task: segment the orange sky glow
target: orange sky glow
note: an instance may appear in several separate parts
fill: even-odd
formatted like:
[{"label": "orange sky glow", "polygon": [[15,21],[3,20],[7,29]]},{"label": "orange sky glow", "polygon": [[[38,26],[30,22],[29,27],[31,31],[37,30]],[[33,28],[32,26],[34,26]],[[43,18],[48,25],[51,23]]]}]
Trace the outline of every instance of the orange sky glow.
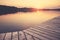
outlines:
[{"label": "orange sky glow", "polygon": [[0,3],[0,5],[6,5],[19,7],[27,7],[40,8],[48,8],[55,7],[56,5],[56,7],[60,6],[60,0],[1,0]]}]

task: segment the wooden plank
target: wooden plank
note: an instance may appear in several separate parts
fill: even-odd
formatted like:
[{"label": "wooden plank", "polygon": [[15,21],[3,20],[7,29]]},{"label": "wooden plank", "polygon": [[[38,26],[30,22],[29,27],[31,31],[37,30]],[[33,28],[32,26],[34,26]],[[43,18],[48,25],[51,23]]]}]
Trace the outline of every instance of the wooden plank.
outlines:
[{"label": "wooden plank", "polygon": [[28,34],[25,33],[27,38],[27,40],[33,40],[32,36]]},{"label": "wooden plank", "polygon": [[52,40],[56,39],[54,40],[59,39],[60,39],[58,35],[58,38],[57,35],[48,33],[49,32],[39,30],[32,28],[28,30],[30,31],[38,34],[42,34],[41,35],[46,37],[50,39],[54,39]]},{"label": "wooden plank", "polygon": [[46,26],[37,26],[37,28],[41,28],[45,29],[56,32],[60,33],[60,32],[57,28],[57,30],[53,28],[55,26],[50,27],[52,26],[48,26],[44,25]]},{"label": "wooden plank", "polygon": [[18,40],[18,33],[17,32],[13,32],[13,35],[12,40]]},{"label": "wooden plank", "polygon": [[13,39],[13,32],[11,32],[11,40]]},{"label": "wooden plank", "polygon": [[36,29],[47,33],[52,35],[57,36],[59,37],[60,35],[60,33],[52,30],[50,28],[40,27],[34,27],[36,28],[32,28],[36,30]]},{"label": "wooden plank", "polygon": [[0,40],[5,40],[2,38],[6,38],[4,37],[5,35],[5,33],[1,33],[0,36]]},{"label": "wooden plank", "polygon": [[33,33],[35,33],[44,37],[51,40],[53,39],[57,39],[53,37],[46,33],[43,32],[43,31],[31,30],[33,29],[29,30],[27,30]]},{"label": "wooden plank", "polygon": [[6,33],[6,35],[5,40],[11,40],[11,33]]},{"label": "wooden plank", "polygon": [[58,32],[59,32],[60,28],[54,24],[50,25],[52,24],[44,24],[42,25],[38,25],[38,27],[41,27],[46,28],[50,30],[50,28],[53,32],[54,30]]},{"label": "wooden plank", "polygon": [[49,24],[45,25],[42,26],[40,25],[39,24],[38,28],[39,26],[46,29],[47,29],[58,32],[60,31],[60,27],[59,29],[58,24],[57,26],[53,25],[47,25]]},{"label": "wooden plank", "polygon": [[19,39],[22,40],[27,40],[26,36],[21,30],[19,33]]},{"label": "wooden plank", "polygon": [[24,32],[33,36],[39,38],[37,39],[46,40],[50,40],[46,38],[41,35],[34,33],[35,32],[30,32],[26,30],[24,30]]},{"label": "wooden plank", "polygon": [[18,30],[17,34],[18,32],[18,40],[20,40],[20,39],[19,36],[20,38],[19,32]]}]

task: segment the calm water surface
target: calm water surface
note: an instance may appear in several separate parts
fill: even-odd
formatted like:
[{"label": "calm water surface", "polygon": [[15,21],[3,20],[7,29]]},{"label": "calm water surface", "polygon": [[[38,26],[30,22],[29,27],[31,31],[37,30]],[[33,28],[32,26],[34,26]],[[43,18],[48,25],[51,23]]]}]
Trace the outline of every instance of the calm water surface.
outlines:
[{"label": "calm water surface", "polygon": [[[27,13],[22,12],[18,12],[14,14],[12,13],[13,14],[1,15],[0,18],[0,30],[5,31],[6,29],[6,31],[9,30],[9,31],[12,30],[10,31],[15,30],[23,30],[30,27],[34,27],[34,26],[44,22],[48,20],[53,19],[55,17],[60,16],[60,12],[56,11],[58,12],[54,11],[47,11],[49,12],[45,11],[44,12],[42,11],[39,12],[39,11],[35,12],[25,12]],[[0,31],[0,32],[1,32],[2,31]]]}]

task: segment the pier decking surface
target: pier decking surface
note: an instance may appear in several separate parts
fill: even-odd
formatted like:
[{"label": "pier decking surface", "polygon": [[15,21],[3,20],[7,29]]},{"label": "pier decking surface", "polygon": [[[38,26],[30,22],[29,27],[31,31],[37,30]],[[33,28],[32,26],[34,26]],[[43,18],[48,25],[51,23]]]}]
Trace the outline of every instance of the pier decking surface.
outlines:
[{"label": "pier decking surface", "polygon": [[10,32],[4,33],[0,33],[0,40],[60,40],[60,16],[58,17],[57,17],[51,20],[45,22],[39,25],[37,25],[34,27],[32,27],[28,29],[22,31]]}]

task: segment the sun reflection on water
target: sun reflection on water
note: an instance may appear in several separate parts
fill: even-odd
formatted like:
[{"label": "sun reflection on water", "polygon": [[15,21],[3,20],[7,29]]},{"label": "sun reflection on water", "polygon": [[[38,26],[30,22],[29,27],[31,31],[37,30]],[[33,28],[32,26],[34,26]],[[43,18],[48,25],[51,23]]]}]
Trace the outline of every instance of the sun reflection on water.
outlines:
[{"label": "sun reflection on water", "polygon": [[26,26],[31,25],[29,26],[39,24],[46,21],[58,16],[60,16],[59,13],[53,12],[42,12],[44,11],[40,12],[38,11],[36,12],[29,12],[31,13],[27,12],[28,13],[19,12],[15,14],[6,15],[2,16],[0,16],[0,20],[1,18],[0,22],[3,23],[7,24],[7,23],[11,24],[11,23],[16,25],[20,25],[24,26],[28,25]]}]

